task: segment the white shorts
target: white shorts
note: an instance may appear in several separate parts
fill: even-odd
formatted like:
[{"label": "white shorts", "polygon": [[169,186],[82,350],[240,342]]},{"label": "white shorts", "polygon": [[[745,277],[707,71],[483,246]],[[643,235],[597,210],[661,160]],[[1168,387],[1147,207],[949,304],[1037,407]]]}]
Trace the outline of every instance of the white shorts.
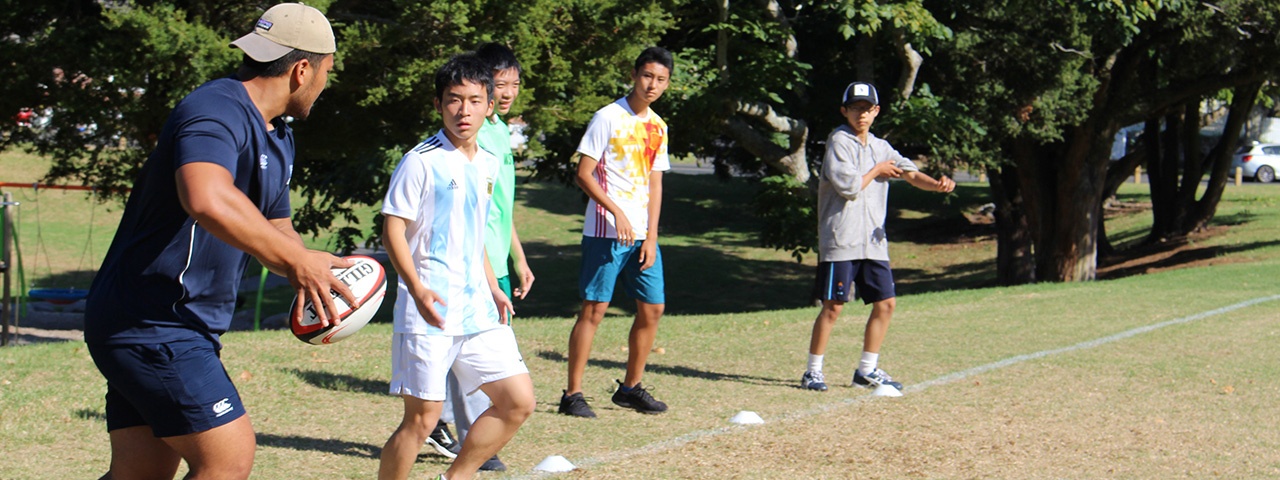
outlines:
[{"label": "white shorts", "polygon": [[443,401],[446,397],[446,376],[451,368],[464,392],[469,395],[479,389],[481,385],[517,375],[528,373],[511,328],[505,324],[496,328],[471,335],[455,336],[395,333],[392,339],[392,375],[390,383],[390,393],[394,395],[408,395],[430,401]]}]

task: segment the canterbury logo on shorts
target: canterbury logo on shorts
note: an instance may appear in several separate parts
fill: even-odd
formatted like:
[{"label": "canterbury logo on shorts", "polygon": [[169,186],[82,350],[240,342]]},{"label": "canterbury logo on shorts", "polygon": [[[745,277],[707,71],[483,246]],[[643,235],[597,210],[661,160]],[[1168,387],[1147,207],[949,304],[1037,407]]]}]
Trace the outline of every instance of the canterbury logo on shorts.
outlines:
[{"label": "canterbury logo on shorts", "polygon": [[234,408],[230,402],[229,403],[229,398],[225,398],[215,404],[211,408],[214,413],[216,417],[220,417],[232,411]]}]

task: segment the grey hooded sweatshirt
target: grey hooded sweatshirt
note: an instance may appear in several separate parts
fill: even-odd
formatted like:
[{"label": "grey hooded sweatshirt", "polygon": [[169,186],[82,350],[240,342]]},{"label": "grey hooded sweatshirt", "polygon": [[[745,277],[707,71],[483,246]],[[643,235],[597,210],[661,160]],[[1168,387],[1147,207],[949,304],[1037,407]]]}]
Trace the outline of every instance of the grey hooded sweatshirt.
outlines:
[{"label": "grey hooded sweatshirt", "polygon": [[920,171],[917,166],[894,149],[888,142],[868,133],[868,142],[863,146],[848,125],[841,125],[829,135],[819,180],[818,203],[819,233],[819,261],[826,262],[854,260],[889,260],[888,245],[884,227],[887,211],[888,179],[875,179],[863,189],[862,176],[880,162],[890,160],[904,171]]}]

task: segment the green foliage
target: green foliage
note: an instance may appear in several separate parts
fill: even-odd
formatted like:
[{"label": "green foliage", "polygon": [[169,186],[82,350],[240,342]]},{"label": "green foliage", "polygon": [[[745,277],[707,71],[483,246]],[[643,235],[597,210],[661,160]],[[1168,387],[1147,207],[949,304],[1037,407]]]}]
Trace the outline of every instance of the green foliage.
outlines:
[{"label": "green foliage", "polygon": [[[562,1],[538,0],[514,6],[507,25],[493,26],[493,36],[507,39],[526,69],[519,111],[531,127],[530,143],[524,157],[536,161],[536,171],[540,176],[567,179],[575,167],[570,158],[594,112],[626,94],[631,86],[630,74],[636,56],[645,48],[660,44],[661,36],[675,24],[671,12],[674,2],[646,2],[641,4],[618,0],[590,0]],[[671,114],[665,95],[653,108],[663,116]],[[678,58],[676,75],[680,75],[683,64]]]},{"label": "green foliage", "polygon": [[997,159],[989,152],[976,147],[988,133],[984,125],[974,117],[968,105],[950,98],[939,97],[933,94],[928,84],[923,84],[908,101],[894,105],[895,113],[880,125],[889,134],[882,135],[886,138],[907,138],[914,143],[928,146],[931,161],[927,165],[928,173],[935,175],[950,175],[951,171],[961,167],[981,167],[997,165]]},{"label": "green foliage", "polygon": [[47,30],[5,44],[5,48],[36,49],[49,53],[33,57],[21,63],[19,81],[4,88],[25,101],[25,105],[50,114],[50,124],[42,129],[23,129],[11,133],[8,140],[26,142],[32,149],[55,159],[48,176],[96,186],[107,192],[123,193],[142,164],[171,107],[195,85],[226,73],[239,55],[226,47],[228,40],[218,34],[205,18],[197,18],[176,4],[137,5],[112,3],[84,5],[78,15],[69,15],[50,22]]},{"label": "green foliage", "polygon": [[766,176],[760,180],[760,189],[754,201],[754,206],[763,224],[760,240],[763,246],[790,251],[794,259],[798,262],[803,260],[803,255],[812,252],[817,245],[816,219],[816,206],[809,188],[793,176],[783,175]]},{"label": "green foliage", "polygon": [[903,30],[914,42],[921,43],[919,49],[928,54],[930,40],[948,40],[952,35],[951,29],[937,20],[931,11],[925,7],[922,0],[911,0],[895,2],[888,2],[860,0],[840,0],[834,1],[810,2],[817,8],[835,12],[843,17],[844,21],[836,25],[837,31],[847,40],[862,35],[870,36],[889,28]]}]

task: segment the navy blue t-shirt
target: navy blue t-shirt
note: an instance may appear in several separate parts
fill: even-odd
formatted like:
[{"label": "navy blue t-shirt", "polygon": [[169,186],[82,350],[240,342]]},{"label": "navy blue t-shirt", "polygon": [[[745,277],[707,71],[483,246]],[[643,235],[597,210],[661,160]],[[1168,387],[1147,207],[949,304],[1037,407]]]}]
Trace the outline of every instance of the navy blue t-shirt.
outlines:
[{"label": "navy blue t-shirt", "polygon": [[214,342],[230,327],[238,286],[248,261],[248,254],[214,237],[185,212],[178,198],[175,175],[180,166],[196,162],[216,163],[231,172],[235,185],[271,220],[290,216],[289,185],[295,151],[293,133],[281,119],[273,119],[274,131],[270,131],[240,80],[230,77],[206,82],[183,99],[172,111],[153,150],[132,190],[119,227],[87,297],[84,337],[87,343],[112,345],[163,343],[179,339],[206,338]]}]

